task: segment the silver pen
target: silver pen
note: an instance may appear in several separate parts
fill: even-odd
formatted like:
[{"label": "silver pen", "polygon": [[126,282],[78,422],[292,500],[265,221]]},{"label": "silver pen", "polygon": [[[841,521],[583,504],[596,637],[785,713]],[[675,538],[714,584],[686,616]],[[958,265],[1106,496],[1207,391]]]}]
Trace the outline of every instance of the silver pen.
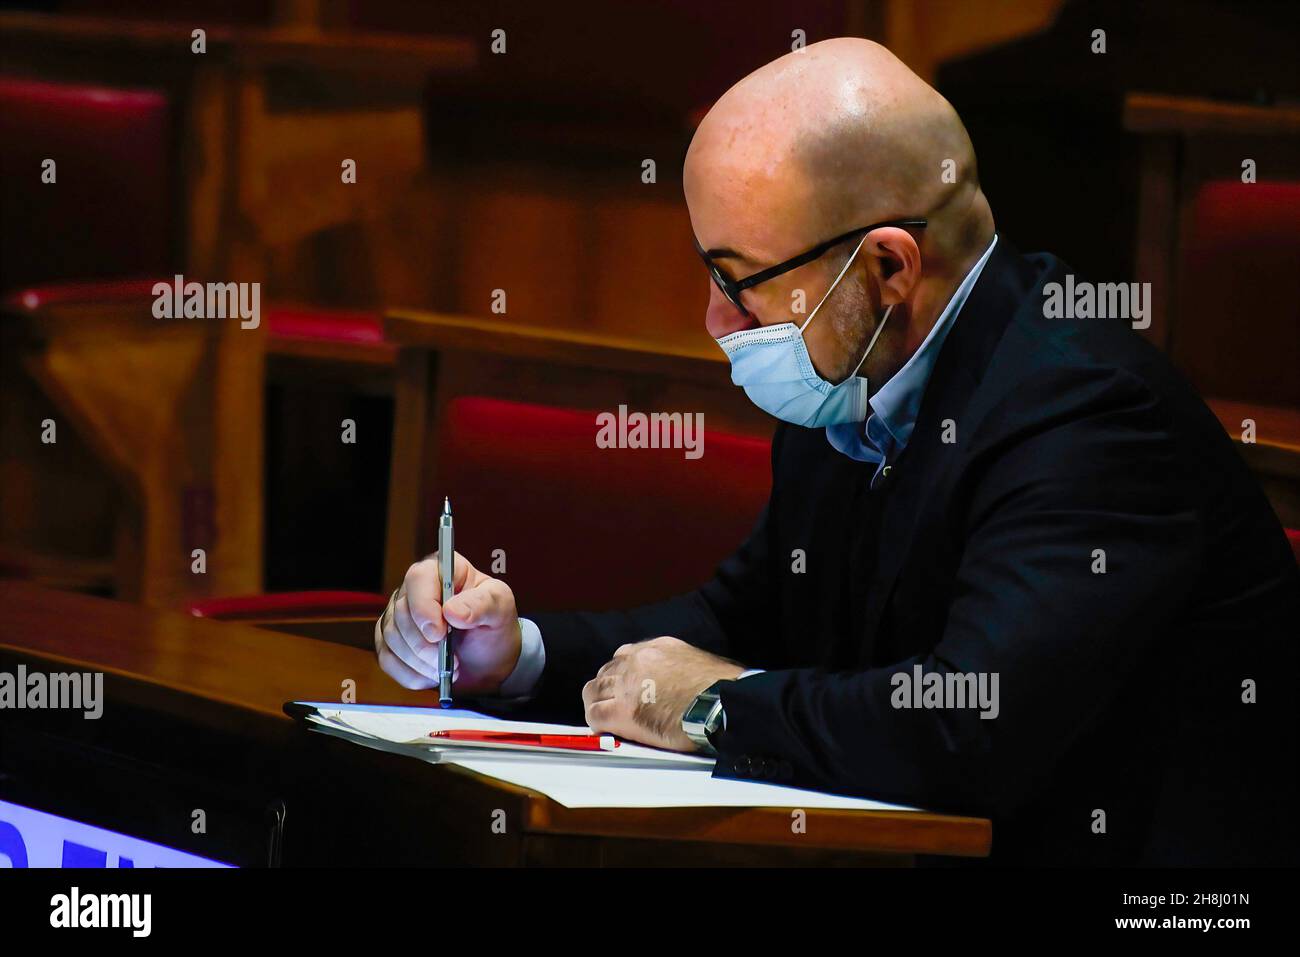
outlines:
[{"label": "silver pen", "polygon": [[[454,547],[453,522],[449,498],[445,498],[443,512],[440,517],[438,532],[438,547],[443,607],[454,596]],[[442,708],[452,708],[453,651],[452,642],[454,630],[448,625],[443,641],[439,645],[439,703]]]}]

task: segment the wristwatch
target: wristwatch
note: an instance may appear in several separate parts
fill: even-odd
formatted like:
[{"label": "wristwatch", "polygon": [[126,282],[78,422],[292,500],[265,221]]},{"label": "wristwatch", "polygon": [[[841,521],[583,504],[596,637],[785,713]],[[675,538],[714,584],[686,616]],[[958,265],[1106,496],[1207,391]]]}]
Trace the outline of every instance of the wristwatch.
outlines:
[{"label": "wristwatch", "polygon": [[718,681],[699,693],[684,713],[682,719],[682,728],[687,737],[703,752],[710,755],[716,755],[717,751],[713,743],[717,734],[725,728],[725,715],[720,695],[722,686],[728,682]]}]

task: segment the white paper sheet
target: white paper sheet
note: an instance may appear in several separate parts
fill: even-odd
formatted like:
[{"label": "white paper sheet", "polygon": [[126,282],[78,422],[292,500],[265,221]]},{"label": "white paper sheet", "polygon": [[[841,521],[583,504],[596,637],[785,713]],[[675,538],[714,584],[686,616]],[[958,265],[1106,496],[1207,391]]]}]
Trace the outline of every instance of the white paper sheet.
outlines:
[{"label": "white paper sheet", "polygon": [[552,756],[516,754],[508,757],[478,753],[472,755],[443,753],[440,763],[453,764],[517,785],[533,789],[570,808],[623,807],[758,807],[875,810],[916,810],[908,807],[763,783],[712,777],[709,767],[659,766],[627,766],[620,764],[556,760]]},{"label": "white paper sheet", "polygon": [[757,782],[711,777],[712,759],[626,744],[623,760],[603,760],[611,751],[567,754],[491,751],[409,746],[408,741],[426,739],[428,731],[479,726],[533,733],[585,733],[588,729],[562,725],[510,721],[464,712],[450,714],[433,709],[369,708],[362,706],[338,706],[316,703],[319,718],[308,718],[322,729],[340,734],[362,744],[407,753],[432,763],[453,764],[506,782],[535,790],[570,808],[623,807],[759,807],[910,811],[914,808]]},{"label": "white paper sheet", "polygon": [[[452,714],[426,709],[415,710],[344,708],[316,705],[320,722],[368,737],[393,743],[432,748],[455,753],[467,750],[464,746],[440,744],[428,736],[432,730],[485,729],[535,734],[559,734],[578,735],[591,733],[588,727],[532,722],[513,721],[469,713]],[[615,751],[576,752],[554,755],[562,758],[571,756],[575,761],[631,761],[712,767],[714,762],[710,758],[657,749],[623,741]]]}]

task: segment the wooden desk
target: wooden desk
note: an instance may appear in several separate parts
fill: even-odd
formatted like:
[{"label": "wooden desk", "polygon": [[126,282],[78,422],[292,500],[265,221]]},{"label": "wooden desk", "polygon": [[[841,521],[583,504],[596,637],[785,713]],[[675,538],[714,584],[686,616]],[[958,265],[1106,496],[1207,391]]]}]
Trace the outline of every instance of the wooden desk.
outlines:
[{"label": "wooden desk", "polygon": [[[12,756],[24,744],[31,776],[33,739],[49,740],[51,752],[71,743],[140,767],[162,767],[164,780],[179,782],[181,806],[190,806],[185,788],[239,790],[284,803],[284,863],[616,864],[621,863],[835,863],[908,864],[916,854],[983,856],[990,850],[991,826],[987,820],[921,813],[808,810],[806,834],[792,835],[789,809],[568,809],[542,795],[453,767],[434,766],[307,732],[283,714],[282,703],[294,699],[338,700],[342,681],[355,681],[358,701],[427,705],[427,697],[400,689],[379,671],[372,655],[359,649],[110,601],[49,591],[15,581],[0,581],[0,669],[13,674],[18,664],[47,671],[104,671],[104,716],[95,722],[53,711],[13,711],[0,726],[0,799],[15,800],[12,789],[25,777]],[[68,786],[73,769],[53,760],[40,771],[58,786]],[[496,811],[504,813],[505,833],[494,833],[491,824]]]}]

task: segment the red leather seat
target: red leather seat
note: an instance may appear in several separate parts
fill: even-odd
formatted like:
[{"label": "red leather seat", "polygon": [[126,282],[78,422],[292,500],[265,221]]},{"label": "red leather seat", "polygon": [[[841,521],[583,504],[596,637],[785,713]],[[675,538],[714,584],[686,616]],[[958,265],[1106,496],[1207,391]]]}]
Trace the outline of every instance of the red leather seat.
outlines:
[{"label": "red leather seat", "polygon": [[325,308],[307,305],[278,304],[267,308],[265,315],[270,348],[274,351],[292,351],[295,343],[338,345],[353,357],[387,364],[395,361],[397,348],[385,339],[382,317],[378,312]]},{"label": "red leather seat", "polygon": [[[687,460],[682,449],[598,449],[595,413],[468,396],[450,402],[439,445],[439,473],[428,513],[433,527],[444,496],[452,498],[457,530],[456,547],[481,569],[505,579],[514,589],[521,611],[563,608],[625,607],[688,590],[708,579],[717,562],[743,542],[765,502],[770,487],[770,442],[706,429],[702,457]],[[333,618],[350,608],[360,617],[377,617],[388,596],[350,596],[342,607],[337,591],[199,601],[189,610],[210,618]],[[496,548],[504,551],[505,571],[493,572]]]},{"label": "red leather seat", "polygon": [[[167,274],[172,263],[171,109],[162,92],[43,82],[15,76],[0,76],[0,179],[4,212],[0,236],[0,291],[53,281]],[[56,182],[42,183],[42,162],[55,160]]]},{"label": "red leather seat", "polygon": [[1183,250],[1176,328],[1172,332],[1171,348],[1175,359],[1204,394],[1288,407],[1300,406],[1300,380],[1295,373],[1295,357],[1300,354],[1300,229],[1300,182],[1260,182],[1247,184],[1234,180],[1206,182],[1197,192],[1189,214],[1189,235]]},{"label": "red leather seat", "polygon": [[[395,360],[396,347],[385,340],[381,315],[377,313],[301,305],[270,305],[263,312],[272,351],[278,346],[296,343],[325,343],[356,351],[358,357],[386,363]],[[11,311],[34,311],[45,307],[74,304],[127,304],[135,302],[144,309],[153,301],[152,289],[156,282],[172,283],[172,278],[154,278],[77,281],[27,287],[13,291],[3,298],[4,308]]]},{"label": "red leather seat", "polygon": [[365,345],[376,345],[384,342],[382,319],[378,313],[295,305],[280,305],[268,309],[266,318],[270,332],[277,337],[285,339],[328,339]]},{"label": "red leather seat", "polygon": [[284,620],[361,617],[376,618],[384,611],[388,596],[355,591],[303,591],[247,596],[201,599],[190,603],[186,608],[193,616],[234,621],[280,619]]},{"label": "red leather seat", "polygon": [[74,304],[119,304],[137,302],[144,308],[153,298],[151,290],[156,282],[165,280],[142,278],[138,279],[115,279],[84,281],[71,281],[54,284],[30,286],[12,291],[3,298],[4,308],[13,311],[35,311],[47,307]]},{"label": "red leather seat", "polygon": [[429,542],[436,542],[436,520],[444,495],[450,497],[456,522],[458,550],[483,571],[492,573],[495,549],[502,551],[506,569],[499,576],[511,585],[522,611],[567,608],[591,609],[625,607],[687,591],[707,580],[716,565],[745,539],[766,501],[770,486],[770,441],[705,430],[702,457],[687,460],[683,449],[603,449],[596,446],[596,413],[467,396],[451,402],[439,440],[436,488],[432,489]]}]

